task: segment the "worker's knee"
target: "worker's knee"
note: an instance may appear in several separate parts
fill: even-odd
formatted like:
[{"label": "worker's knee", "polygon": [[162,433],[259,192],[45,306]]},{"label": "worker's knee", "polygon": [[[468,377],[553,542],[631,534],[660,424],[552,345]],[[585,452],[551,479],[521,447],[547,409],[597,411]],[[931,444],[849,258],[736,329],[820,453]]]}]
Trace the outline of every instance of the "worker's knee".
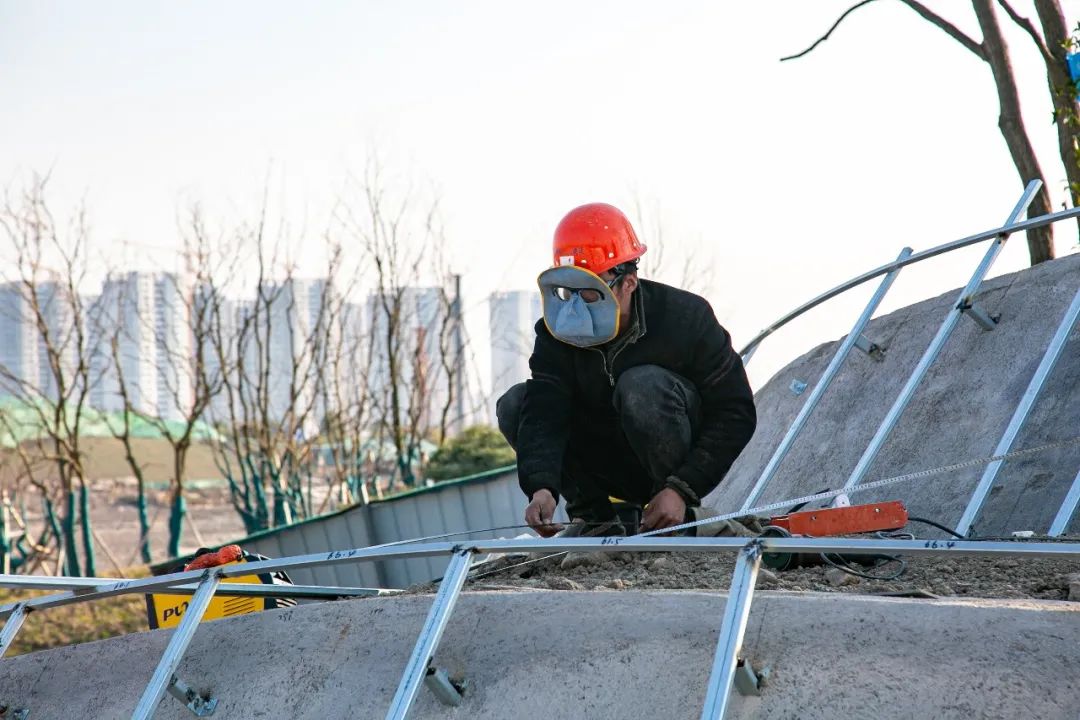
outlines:
[{"label": "worker's knee", "polygon": [[675,373],[656,365],[642,365],[630,369],[622,374],[616,384],[613,400],[616,410],[625,426],[629,424],[645,427],[669,420],[676,414],[690,414],[697,392],[689,382]]},{"label": "worker's knee", "polygon": [[496,402],[496,416],[499,429],[511,446],[516,448],[516,443],[521,413],[525,395],[526,383],[522,382],[513,386],[502,395]]}]

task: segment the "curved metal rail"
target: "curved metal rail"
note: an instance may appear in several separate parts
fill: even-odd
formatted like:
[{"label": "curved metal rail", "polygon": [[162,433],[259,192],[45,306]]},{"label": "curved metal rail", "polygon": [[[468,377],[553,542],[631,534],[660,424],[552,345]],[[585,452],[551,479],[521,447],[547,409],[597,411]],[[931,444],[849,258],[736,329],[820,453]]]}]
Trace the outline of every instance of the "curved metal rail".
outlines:
[{"label": "curved metal rail", "polygon": [[1012,224],[1008,224],[934,247],[877,267],[851,279],[819,295],[794,309],[764,329],[747,344],[739,353],[748,363],[749,358],[765,338],[808,311],[835,297],[868,281],[909,265],[984,241],[1010,234],[1046,226],[1056,222],[1080,216],[1080,206]]}]

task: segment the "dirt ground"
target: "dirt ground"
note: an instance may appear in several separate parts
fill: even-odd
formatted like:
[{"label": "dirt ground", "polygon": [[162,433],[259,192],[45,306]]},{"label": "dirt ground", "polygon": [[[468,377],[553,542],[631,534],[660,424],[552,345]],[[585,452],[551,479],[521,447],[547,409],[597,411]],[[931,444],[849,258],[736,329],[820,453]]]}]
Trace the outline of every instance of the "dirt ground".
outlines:
[{"label": "dirt ground", "polygon": [[[759,574],[757,588],[763,590],[810,591],[950,597],[1068,599],[1070,579],[1080,574],[1080,560],[920,556],[905,558],[907,568],[896,580],[873,580],[857,578],[823,566],[800,568],[781,572],[769,570],[763,565]],[[488,575],[490,568],[522,562],[525,558],[501,558],[492,565],[474,570],[474,575],[487,574],[470,582],[476,588],[508,587],[565,590],[598,589],[726,589],[729,585],[735,557],[729,553],[622,553],[604,555],[601,560],[566,569],[560,567],[561,557],[509,568]],[[869,574],[885,576],[894,574],[899,567],[895,562],[870,568],[857,568]]]}]

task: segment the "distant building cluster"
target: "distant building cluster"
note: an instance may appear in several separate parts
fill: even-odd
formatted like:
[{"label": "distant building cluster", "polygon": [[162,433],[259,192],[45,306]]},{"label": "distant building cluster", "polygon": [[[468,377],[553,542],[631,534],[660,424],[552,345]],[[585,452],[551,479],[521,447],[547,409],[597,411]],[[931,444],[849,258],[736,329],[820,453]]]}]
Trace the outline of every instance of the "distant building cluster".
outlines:
[{"label": "distant building cluster", "polygon": [[[186,286],[182,277],[172,273],[132,272],[109,275],[97,295],[82,296],[72,303],[62,282],[38,282],[33,299],[21,283],[0,283],[0,396],[13,394],[20,383],[44,399],[55,399],[59,391],[50,363],[60,363],[63,377],[72,377],[81,352],[88,362],[91,385],[87,400],[92,408],[109,412],[123,411],[125,403],[144,415],[180,421],[191,411],[195,365],[200,359],[194,346],[191,315],[211,302],[204,288]],[[281,417],[296,404],[313,404],[312,418],[323,416],[323,399],[314,395],[312,383],[297,383],[296,373],[305,373],[303,353],[326,352],[331,345],[342,346],[333,371],[342,378],[367,378],[368,393],[374,398],[383,394],[391,374],[391,351],[388,347],[386,306],[375,293],[362,303],[342,302],[332,327],[323,328],[322,348],[313,350],[310,340],[320,321],[320,311],[333,289],[326,279],[293,279],[261,289],[273,300],[215,298],[220,334],[237,338],[240,328],[247,327],[245,342],[202,347],[201,360],[206,375],[266,370],[264,386],[271,415]],[[439,287],[406,287],[398,299],[402,328],[396,341],[410,348],[410,362],[396,369],[402,385],[425,394],[424,413],[433,414],[452,403],[452,394],[464,392],[444,367],[464,357],[462,341],[445,322],[445,296]],[[491,360],[489,422],[494,422],[494,401],[511,386],[528,378],[535,323],[541,316],[540,298],[535,291],[494,292],[489,299]],[[206,408],[207,420],[222,422],[230,416],[229,404],[242,400],[219,391]],[[39,308],[44,328],[39,328],[33,302]],[[439,418],[423,417],[422,425],[434,424]],[[236,363],[238,352],[246,354],[243,363]],[[228,386],[243,387],[233,376]]]}]

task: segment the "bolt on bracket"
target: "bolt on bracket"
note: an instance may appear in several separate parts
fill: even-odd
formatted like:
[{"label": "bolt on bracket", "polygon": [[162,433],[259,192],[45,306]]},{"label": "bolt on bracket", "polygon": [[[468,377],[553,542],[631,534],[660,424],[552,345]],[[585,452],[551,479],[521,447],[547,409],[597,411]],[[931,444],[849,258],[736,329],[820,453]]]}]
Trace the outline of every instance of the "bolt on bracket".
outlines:
[{"label": "bolt on bracket", "polygon": [[451,679],[446,669],[428,666],[424,682],[442,704],[453,706],[460,706],[468,686],[468,681],[463,678]]},{"label": "bolt on bracket", "polygon": [[959,309],[966,315],[972,319],[981,329],[988,331],[993,330],[1001,318],[1001,313],[990,314],[978,304],[968,301],[961,304]]},{"label": "bolt on bracket", "polygon": [[771,671],[771,667],[766,667],[756,673],[751,664],[743,659],[739,659],[733,681],[736,690],[743,696],[760,696],[762,690],[766,684]]},{"label": "bolt on bracket", "polygon": [[187,707],[196,717],[205,717],[213,715],[218,703],[218,699],[208,696],[203,696],[180,679],[173,675],[167,688],[167,692]]},{"label": "bolt on bracket", "polygon": [[862,351],[873,360],[880,362],[884,360],[885,354],[885,348],[882,346],[872,341],[861,333],[856,339],[854,343],[855,347]]}]

